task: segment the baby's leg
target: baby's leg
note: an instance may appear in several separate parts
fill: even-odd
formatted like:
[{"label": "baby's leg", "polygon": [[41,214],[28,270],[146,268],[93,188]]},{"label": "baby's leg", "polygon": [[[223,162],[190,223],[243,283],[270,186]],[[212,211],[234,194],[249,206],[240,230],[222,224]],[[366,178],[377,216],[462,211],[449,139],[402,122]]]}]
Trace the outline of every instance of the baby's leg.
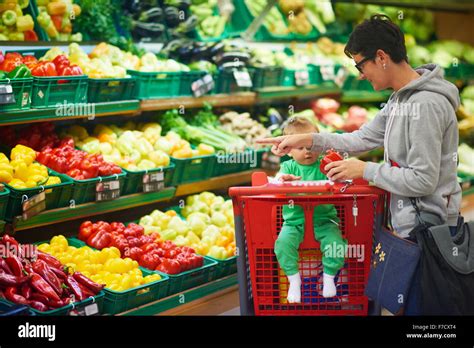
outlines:
[{"label": "baby's leg", "polygon": [[320,242],[321,246],[323,269],[323,297],[332,297],[336,295],[336,287],[334,282],[334,278],[337,272],[343,267],[345,259],[345,253],[347,242],[342,236],[341,232],[336,224],[332,222],[329,222],[315,227],[315,233],[316,239]]},{"label": "baby's leg", "polygon": [[299,256],[298,249],[304,237],[304,231],[302,226],[290,226],[283,224],[281,231],[275,243],[275,253],[280,266],[287,276],[289,281],[288,300],[289,303],[301,303],[301,278],[299,272],[298,264]]}]

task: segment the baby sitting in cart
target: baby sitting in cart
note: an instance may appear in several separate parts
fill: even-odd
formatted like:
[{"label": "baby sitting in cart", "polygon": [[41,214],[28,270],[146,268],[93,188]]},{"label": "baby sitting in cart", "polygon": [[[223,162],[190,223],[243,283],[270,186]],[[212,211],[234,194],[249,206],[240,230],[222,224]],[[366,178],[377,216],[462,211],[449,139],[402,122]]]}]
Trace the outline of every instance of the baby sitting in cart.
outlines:
[{"label": "baby sitting in cart", "polygon": [[[296,204],[283,206],[283,214],[284,222],[280,233],[275,243],[275,252],[277,259],[289,282],[289,287],[287,299],[289,303],[301,303],[301,277],[298,266],[299,256],[298,249],[304,238],[304,213],[302,207]],[[334,280],[336,274],[344,266],[344,257],[337,256],[336,250],[342,247],[346,250],[347,241],[343,239],[339,227],[339,220],[334,205],[317,205],[314,210],[313,218],[315,239],[320,242],[323,268],[323,297],[332,297],[336,295],[336,286]],[[293,158],[282,163],[276,178],[282,181],[294,181],[299,180],[304,181],[327,180],[327,178],[320,170],[319,154],[304,148],[292,149],[289,155]],[[284,135],[296,134],[313,133],[320,131],[308,119],[301,117],[292,117],[284,128]]]}]

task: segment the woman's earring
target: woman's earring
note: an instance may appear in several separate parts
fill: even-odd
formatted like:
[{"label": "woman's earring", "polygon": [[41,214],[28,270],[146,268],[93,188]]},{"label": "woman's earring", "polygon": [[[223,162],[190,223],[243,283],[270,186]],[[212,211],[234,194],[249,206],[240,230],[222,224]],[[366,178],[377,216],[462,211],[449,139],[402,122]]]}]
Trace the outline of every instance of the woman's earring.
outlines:
[{"label": "woman's earring", "polygon": [[383,67],[384,71],[386,68],[386,64],[384,62]]}]

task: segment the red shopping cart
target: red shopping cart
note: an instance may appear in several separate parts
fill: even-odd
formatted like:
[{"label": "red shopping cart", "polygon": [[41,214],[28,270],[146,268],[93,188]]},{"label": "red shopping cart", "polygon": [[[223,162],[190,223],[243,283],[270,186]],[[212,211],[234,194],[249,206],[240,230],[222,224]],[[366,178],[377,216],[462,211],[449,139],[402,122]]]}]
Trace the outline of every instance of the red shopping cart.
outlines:
[{"label": "red shopping cart", "polygon": [[[357,180],[350,184],[334,183],[329,181],[297,182],[269,184],[265,172],[255,172],[252,177],[252,187],[232,187],[229,191],[233,204],[236,232],[237,260],[241,311],[242,315],[368,315],[368,298],[363,294],[368,277],[374,231],[386,223],[386,192],[370,185],[365,180]],[[348,247],[345,251],[345,265],[336,276],[337,296],[330,298],[324,298],[321,291],[322,283],[322,268],[320,247],[314,236],[312,223],[314,207],[320,204],[333,204],[337,210],[343,237],[348,240]],[[288,204],[301,205],[305,215],[305,236],[300,248],[299,269],[302,276],[302,298],[300,304],[290,304],[286,301],[288,286],[287,278],[281,270],[274,253],[274,245],[283,224],[282,207]]]}]

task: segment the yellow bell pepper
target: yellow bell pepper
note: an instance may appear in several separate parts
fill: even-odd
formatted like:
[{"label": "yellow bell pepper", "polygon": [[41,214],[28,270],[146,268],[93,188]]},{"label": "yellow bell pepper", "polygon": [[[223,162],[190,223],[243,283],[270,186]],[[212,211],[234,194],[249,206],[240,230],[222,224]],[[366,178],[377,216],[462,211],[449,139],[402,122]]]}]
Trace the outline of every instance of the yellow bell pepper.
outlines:
[{"label": "yellow bell pepper", "polygon": [[24,181],[20,180],[22,179],[13,178],[8,184],[14,188],[19,189],[25,189],[27,188]]},{"label": "yellow bell pepper", "polygon": [[24,162],[19,162],[17,166],[14,166],[14,177],[24,181],[28,180],[30,174],[28,168],[27,164]]},{"label": "yellow bell pepper", "polygon": [[28,165],[32,163],[36,158],[36,152],[32,149],[23,145],[18,145],[12,149],[10,157],[13,160],[17,160],[22,159]]},{"label": "yellow bell pepper", "polygon": [[12,175],[13,175],[13,171],[14,169],[12,165],[8,162],[0,162],[0,171],[6,171]]},{"label": "yellow bell pepper", "polygon": [[45,186],[52,185],[60,184],[61,183],[61,179],[59,177],[55,176],[50,176],[45,184],[44,184]]},{"label": "yellow bell pepper", "polygon": [[0,163],[8,163],[10,162],[8,158],[4,153],[0,153]]},{"label": "yellow bell pepper", "polygon": [[13,179],[12,174],[9,172],[4,170],[0,170],[0,182],[8,183],[9,182]]},{"label": "yellow bell pepper", "polygon": [[17,18],[16,26],[18,31],[22,32],[35,29],[34,28],[34,23],[33,19],[31,15],[27,14],[28,15],[21,16]]}]

